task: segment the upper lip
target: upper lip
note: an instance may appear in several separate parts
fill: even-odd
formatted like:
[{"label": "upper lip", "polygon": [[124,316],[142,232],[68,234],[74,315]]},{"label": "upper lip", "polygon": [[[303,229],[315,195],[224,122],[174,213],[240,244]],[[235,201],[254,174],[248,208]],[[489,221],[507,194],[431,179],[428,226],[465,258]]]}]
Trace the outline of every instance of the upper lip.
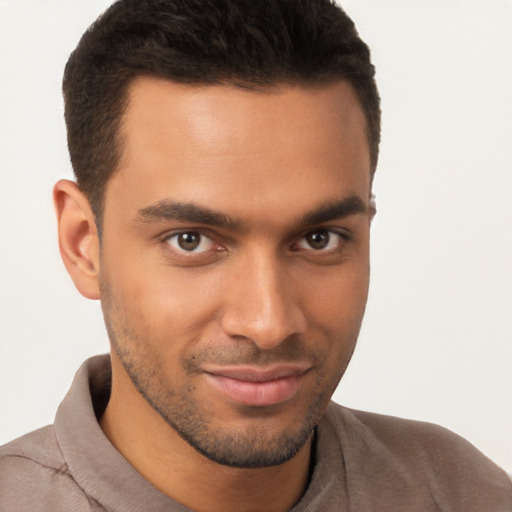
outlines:
[{"label": "upper lip", "polygon": [[300,376],[307,372],[312,366],[306,363],[293,363],[291,364],[279,364],[264,366],[240,365],[203,365],[203,371],[212,375],[248,382],[252,382],[256,383],[263,382],[268,382],[283,378]]}]

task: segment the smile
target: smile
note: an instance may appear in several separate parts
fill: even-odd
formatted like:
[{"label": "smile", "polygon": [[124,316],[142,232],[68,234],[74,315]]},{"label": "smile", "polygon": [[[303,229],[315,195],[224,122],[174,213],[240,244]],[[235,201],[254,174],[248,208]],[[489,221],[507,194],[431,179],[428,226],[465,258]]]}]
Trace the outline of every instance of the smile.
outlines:
[{"label": "smile", "polygon": [[250,367],[246,366],[211,368],[205,369],[205,375],[210,383],[219,391],[228,398],[240,404],[250,406],[267,406],[280,404],[292,398],[297,392],[307,371],[312,367],[308,365],[280,365],[267,368]]}]

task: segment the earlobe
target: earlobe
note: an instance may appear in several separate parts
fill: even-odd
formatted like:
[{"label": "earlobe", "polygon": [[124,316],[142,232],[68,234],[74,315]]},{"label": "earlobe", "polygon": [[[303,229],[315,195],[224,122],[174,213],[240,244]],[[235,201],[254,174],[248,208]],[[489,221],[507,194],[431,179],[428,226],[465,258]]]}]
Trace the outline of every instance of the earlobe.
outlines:
[{"label": "earlobe", "polygon": [[53,192],[54,203],[57,215],[60,253],[67,270],[79,292],[88,299],[100,299],[99,274],[99,240],[95,222],[95,218],[90,206],[89,202],[76,183],[68,180],[60,180],[55,184]]}]

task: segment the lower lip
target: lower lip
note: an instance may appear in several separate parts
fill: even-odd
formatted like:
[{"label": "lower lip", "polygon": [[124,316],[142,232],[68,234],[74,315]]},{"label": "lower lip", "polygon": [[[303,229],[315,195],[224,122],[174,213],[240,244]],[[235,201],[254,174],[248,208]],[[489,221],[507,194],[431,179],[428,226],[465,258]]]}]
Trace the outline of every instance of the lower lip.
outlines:
[{"label": "lower lip", "polygon": [[226,396],[238,403],[249,406],[267,406],[279,404],[288,400],[294,396],[300,387],[302,376],[293,376],[281,378],[265,382],[248,382],[213,374],[206,374],[211,383]]}]

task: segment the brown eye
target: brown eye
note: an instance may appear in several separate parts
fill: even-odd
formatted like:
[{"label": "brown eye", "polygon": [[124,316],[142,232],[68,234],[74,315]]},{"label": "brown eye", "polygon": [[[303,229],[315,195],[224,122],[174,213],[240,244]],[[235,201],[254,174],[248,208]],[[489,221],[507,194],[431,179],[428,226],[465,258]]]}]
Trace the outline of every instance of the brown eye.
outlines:
[{"label": "brown eye", "polygon": [[210,238],[198,232],[183,232],[170,236],[166,242],[174,249],[180,252],[199,253],[206,252],[212,250],[214,243]]},{"label": "brown eye", "polygon": [[177,236],[177,242],[180,247],[184,250],[189,251],[193,251],[199,246],[200,242],[200,235],[197,233],[182,233]]},{"label": "brown eye", "polygon": [[324,249],[329,243],[330,237],[329,232],[325,231],[316,232],[310,233],[306,235],[306,239],[310,247],[317,250]]},{"label": "brown eye", "polygon": [[307,233],[299,242],[297,246],[301,249],[303,249],[318,251],[322,251],[334,249],[339,246],[343,239],[342,235],[333,231],[327,230],[318,230]]}]

